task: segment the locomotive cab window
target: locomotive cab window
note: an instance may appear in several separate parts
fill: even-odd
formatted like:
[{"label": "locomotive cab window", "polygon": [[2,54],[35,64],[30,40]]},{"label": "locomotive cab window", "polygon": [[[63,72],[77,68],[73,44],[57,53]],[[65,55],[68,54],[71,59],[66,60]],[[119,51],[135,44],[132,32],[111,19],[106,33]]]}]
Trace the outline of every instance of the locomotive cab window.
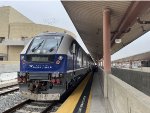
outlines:
[{"label": "locomotive cab window", "polygon": [[31,54],[40,54],[38,53],[43,54],[55,53],[59,47],[60,43],[61,43],[62,37],[60,36],[53,36],[43,35],[45,36],[41,36],[35,37],[35,38],[32,42],[28,50],[28,53]]}]

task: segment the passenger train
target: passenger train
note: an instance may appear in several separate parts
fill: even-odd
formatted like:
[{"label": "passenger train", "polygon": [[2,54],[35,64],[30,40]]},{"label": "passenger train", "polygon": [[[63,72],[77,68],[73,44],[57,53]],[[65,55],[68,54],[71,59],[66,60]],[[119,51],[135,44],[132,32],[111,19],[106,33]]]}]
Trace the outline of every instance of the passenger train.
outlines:
[{"label": "passenger train", "polygon": [[45,101],[50,100],[59,100],[62,94],[66,92],[68,90],[74,85],[90,70],[90,66],[92,66],[93,62],[91,58],[81,47],[77,42],[74,37],[71,36],[66,33],[57,33],[45,32],[47,33],[42,33],[32,38],[32,39],[26,46],[23,50],[20,55],[20,70],[18,73],[18,80],[20,91],[22,95],[30,99],[35,100]]}]

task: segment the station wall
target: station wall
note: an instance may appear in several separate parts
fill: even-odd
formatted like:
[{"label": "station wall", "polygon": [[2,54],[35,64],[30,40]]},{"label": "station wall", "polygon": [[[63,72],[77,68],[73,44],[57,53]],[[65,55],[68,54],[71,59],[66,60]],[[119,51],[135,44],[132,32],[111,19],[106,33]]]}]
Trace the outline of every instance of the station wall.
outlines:
[{"label": "station wall", "polygon": [[150,95],[150,73],[146,72],[137,71],[133,70],[124,69],[116,68],[112,68],[112,74],[117,77],[119,78],[130,85],[144,93],[148,95],[149,97]]},{"label": "station wall", "polygon": [[149,113],[150,109],[150,97],[141,92],[133,87],[129,85],[113,75],[109,74],[111,75],[108,75],[108,98],[110,102],[111,106],[113,110],[113,113]]},{"label": "station wall", "polygon": [[8,57],[9,61],[19,61],[20,57],[20,53],[23,49],[25,47],[21,46],[13,46],[9,48],[9,54],[8,52],[9,56]]}]

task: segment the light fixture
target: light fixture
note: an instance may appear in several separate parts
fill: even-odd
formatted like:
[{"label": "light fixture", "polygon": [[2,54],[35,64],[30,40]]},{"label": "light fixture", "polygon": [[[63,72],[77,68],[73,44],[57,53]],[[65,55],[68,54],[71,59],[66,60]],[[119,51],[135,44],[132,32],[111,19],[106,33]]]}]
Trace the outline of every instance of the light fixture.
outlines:
[{"label": "light fixture", "polygon": [[115,39],[115,43],[119,44],[120,43],[123,41],[120,39]]}]

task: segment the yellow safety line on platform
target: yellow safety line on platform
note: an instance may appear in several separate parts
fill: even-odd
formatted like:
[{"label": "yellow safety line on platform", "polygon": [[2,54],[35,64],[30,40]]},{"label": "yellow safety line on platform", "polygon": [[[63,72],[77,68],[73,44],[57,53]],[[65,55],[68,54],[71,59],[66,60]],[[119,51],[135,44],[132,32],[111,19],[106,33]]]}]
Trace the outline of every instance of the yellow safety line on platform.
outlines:
[{"label": "yellow safety line on platform", "polygon": [[75,90],[67,99],[60,107],[57,111],[56,113],[72,113],[74,110],[77,104],[84,89],[89,79],[91,74],[88,74],[87,76]]},{"label": "yellow safety line on platform", "polygon": [[92,91],[90,91],[90,96],[89,94],[88,102],[86,110],[86,113],[90,113],[90,109],[92,97]]}]

